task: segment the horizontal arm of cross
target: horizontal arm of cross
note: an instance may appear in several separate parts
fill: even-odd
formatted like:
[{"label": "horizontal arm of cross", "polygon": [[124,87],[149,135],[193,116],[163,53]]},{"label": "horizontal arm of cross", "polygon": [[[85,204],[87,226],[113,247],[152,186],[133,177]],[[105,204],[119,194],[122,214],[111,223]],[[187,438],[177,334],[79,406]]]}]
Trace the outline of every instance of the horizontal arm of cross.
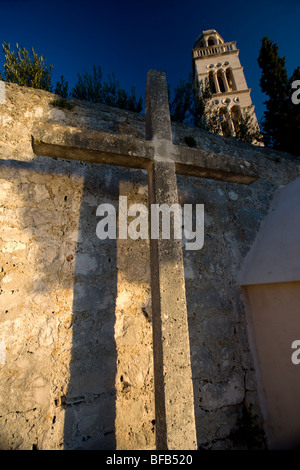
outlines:
[{"label": "horizontal arm of cross", "polygon": [[[32,142],[33,150],[36,155],[84,161],[143,169],[148,169],[155,156],[155,146],[153,141],[140,140],[130,136],[113,134],[51,124],[39,124],[34,127],[32,134]],[[174,162],[176,173],[180,174],[245,184],[250,184],[258,178],[253,164],[235,157],[171,144],[170,160]]]},{"label": "horizontal arm of cross", "polygon": [[210,152],[199,149],[190,148],[183,146],[175,146],[176,152],[175,165],[176,173],[189,176],[193,176],[230,182],[245,184],[250,184],[258,179],[258,175],[253,163],[233,156]]},{"label": "horizontal arm of cross", "polygon": [[149,163],[153,158],[153,146],[151,142],[138,140],[126,135],[109,134],[109,133],[84,130],[78,128],[62,126],[50,124],[38,124],[33,128],[32,135],[32,145],[34,153],[39,156],[45,156],[98,163],[125,166],[135,168],[146,168]]}]

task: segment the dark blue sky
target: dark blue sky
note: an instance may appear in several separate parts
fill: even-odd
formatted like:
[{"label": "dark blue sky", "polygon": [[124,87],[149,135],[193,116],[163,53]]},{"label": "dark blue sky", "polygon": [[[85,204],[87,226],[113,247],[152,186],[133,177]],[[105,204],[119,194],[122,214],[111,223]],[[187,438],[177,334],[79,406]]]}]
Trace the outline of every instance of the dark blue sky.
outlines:
[{"label": "dark blue sky", "polygon": [[[137,95],[144,95],[146,76],[149,69],[165,71],[172,89],[181,78],[187,78],[191,70],[191,51],[195,40],[204,29],[216,29],[227,42],[236,40],[248,87],[252,89],[251,96],[256,108],[257,118],[261,118],[264,109],[263,102],[265,98],[261,92],[259,84],[260,72],[257,62],[262,37],[267,34],[271,40],[279,45],[280,56],[285,56],[289,76],[300,63],[300,0],[254,0],[250,1],[224,0],[205,1],[193,0],[130,0],[126,1],[56,0],[0,0],[0,42],[7,41],[13,46],[17,43],[29,49],[32,45],[37,52],[46,56],[48,64],[54,64],[53,85],[63,74],[72,87],[77,80],[77,72],[92,71],[93,64],[100,65],[104,75],[114,72],[122,87],[129,91],[132,84],[136,85]],[[0,52],[0,69],[4,63],[4,54]]]}]

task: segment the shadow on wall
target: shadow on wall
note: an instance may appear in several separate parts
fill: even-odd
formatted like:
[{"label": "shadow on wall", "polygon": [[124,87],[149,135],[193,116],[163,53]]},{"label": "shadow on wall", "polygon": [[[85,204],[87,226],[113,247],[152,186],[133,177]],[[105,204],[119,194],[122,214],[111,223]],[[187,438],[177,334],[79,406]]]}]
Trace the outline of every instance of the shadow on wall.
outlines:
[{"label": "shadow on wall", "polygon": [[[4,394],[10,397],[7,407],[15,420],[8,419],[0,434],[0,448],[49,449],[99,449],[154,448],[155,421],[153,391],[152,340],[149,274],[149,247],[146,242],[138,240],[99,240],[96,235],[96,210],[99,204],[109,202],[117,208],[119,194],[128,195],[128,202],[146,202],[147,176],[140,171],[102,165],[82,164],[78,162],[39,157],[33,161],[1,160],[0,165],[8,185],[19,199],[16,208],[9,201],[5,209],[5,216],[9,224],[14,226],[8,233],[8,244],[20,237],[19,245],[12,246],[12,253],[4,253],[5,271],[18,270],[19,288],[12,295],[0,298],[5,303],[9,297],[11,304],[6,306],[6,325],[21,323],[13,335],[8,331],[7,336],[17,349],[8,354],[3,377]],[[15,393],[10,392],[12,377]],[[21,418],[26,411],[27,421]]]},{"label": "shadow on wall", "polygon": [[73,338],[70,366],[70,378],[65,399],[64,449],[87,449],[102,450],[147,448],[154,445],[154,420],[152,362],[152,335],[149,305],[150,292],[149,283],[149,248],[143,240],[99,240],[96,235],[96,225],[99,220],[95,214],[97,206],[101,203],[109,202],[113,204],[118,217],[118,194],[127,195],[129,205],[131,197],[135,202],[145,198],[140,185],[147,185],[147,177],[139,171],[101,166],[89,165],[86,172],[79,217],[79,236],[75,253],[73,314],[72,318]]},{"label": "shadow on wall", "polygon": [[117,361],[116,345],[114,336],[115,312],[117,293],[117,277],[116,240],[99,240],[96,235],[96,208],[100,202],[110,200],[114,204],[118,193],[118,174],[111,180],[113,170],[106,168],[86,168],[79,216],[77,245],[74,252],[68,254],[71,264],[74,258],[74,293],[71,325],[72,331],[72,351],[70,361],[70,376],[66,394],[62,399],[65,411],[64,430],[64,449],[94,449],[99,450],[116,448],[115,424],[116,414],[116,390],[115,386]]}]

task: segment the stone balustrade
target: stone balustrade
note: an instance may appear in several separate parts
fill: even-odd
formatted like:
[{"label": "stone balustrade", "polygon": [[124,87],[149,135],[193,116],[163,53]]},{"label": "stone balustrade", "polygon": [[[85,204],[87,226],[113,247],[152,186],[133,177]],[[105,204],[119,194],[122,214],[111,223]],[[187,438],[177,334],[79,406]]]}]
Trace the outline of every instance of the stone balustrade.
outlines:
[{"label": "stone balustrade", "polygon": [[193,49],[193,58],[201,57],[206,56],[217,54],[227,53],[231,51],[237,50],[236,45],[236,41],[231,42],[215,45]]}]

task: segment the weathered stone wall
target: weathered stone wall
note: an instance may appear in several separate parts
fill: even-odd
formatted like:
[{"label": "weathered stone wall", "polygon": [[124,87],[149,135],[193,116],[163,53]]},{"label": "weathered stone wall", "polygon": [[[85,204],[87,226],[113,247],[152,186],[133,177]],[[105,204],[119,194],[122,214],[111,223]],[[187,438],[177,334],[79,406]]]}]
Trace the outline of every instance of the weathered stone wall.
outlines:
[{"label": "weathered stone wall", "polygon": [[[142,171],[34,156],[31,144],[31,131],[34,124],[43,122],[130,135],[145,139],[145,116],[102,106],[75,101],[73,110],[60,109],[49,104],[55,97],[47,92],[7,84],[5,104],[0,104],[0,211],[1,216],[0,365],[0,449],[60,449],[89,448],[150,449],[155,447],[155,432],[150,287],[149,244],[144,240],[99,240],[96,236],[96,209],[102,202],[110,202],[117,208],[119,195],[127,196],[129,204],[137,202],[147,203],[147,174]],[[293,180],[300,172],[299,161],[292,161],[282,154],[244,144],[184,126],[173,125],[174,143],[184,144],[184,136],[193,135],[199,147],[209,151],[237,156],[256,163],[260,178],[256,183],[248,186],[181,176],[177,178],[180,203],[205,203],[205,243],[201,251],[183,251],[184,258],[198,444],[202,448],[231,448],[236,445],[232,438],[244,408],[253,403],[255,412],[260,414],[256,388],[255,372],[247,337],[247,324],[236,278],[241,262],[250,248],[276,188]]]}]

